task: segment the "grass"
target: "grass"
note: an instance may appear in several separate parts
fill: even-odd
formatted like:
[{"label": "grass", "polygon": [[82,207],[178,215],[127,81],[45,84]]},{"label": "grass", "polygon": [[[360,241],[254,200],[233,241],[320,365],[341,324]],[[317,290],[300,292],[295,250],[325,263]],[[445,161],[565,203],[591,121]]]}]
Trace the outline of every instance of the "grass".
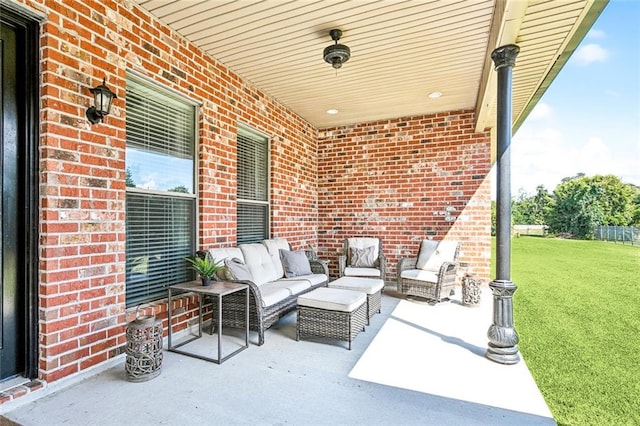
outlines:
[{"label": "grass", "polygon": [[514,296],[515,327],[520,337],[519,348],[558,425],[640,425],[640,247],[596,241],[563,240],[550,238],[520,237],[512,240],[512,279],[518,288]]}]

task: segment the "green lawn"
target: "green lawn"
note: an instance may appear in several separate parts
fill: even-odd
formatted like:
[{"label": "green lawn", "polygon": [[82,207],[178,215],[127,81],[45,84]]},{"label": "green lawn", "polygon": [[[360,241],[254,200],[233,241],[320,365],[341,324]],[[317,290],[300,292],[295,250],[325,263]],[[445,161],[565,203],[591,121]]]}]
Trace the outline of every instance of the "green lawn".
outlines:
[{"label": "green lawn", "polygon": [[519,348],[558,424],[563,425],[640,425],[640,247],[596,241],[563,240],[550,238],[522,237],[512,239],[512,279],[518,288],[514,296],[515,327],[520,337]]}]

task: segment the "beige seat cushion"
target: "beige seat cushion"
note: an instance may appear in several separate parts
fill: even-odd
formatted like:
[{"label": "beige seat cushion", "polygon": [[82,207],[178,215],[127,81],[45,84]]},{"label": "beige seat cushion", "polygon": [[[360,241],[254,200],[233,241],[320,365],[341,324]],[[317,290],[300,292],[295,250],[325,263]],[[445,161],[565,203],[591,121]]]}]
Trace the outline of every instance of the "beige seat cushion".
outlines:
[{"label": "beige seat cushion", "polygon": [[297,301],[298,305],[320,309],[345,312],[352,312],[363,304],[366,300],[366,294],[362,292],[349,290],[321,287],[298,297]]},{"label": "beige seat cushion", "polygon": [[380,278],[381,272],[378,268],[366,268],[346,267],[344,271],[344,276],[356,276],[371,277],[375,277]]},{"label": "beige seat cushion", "polygon": [[438,273],[432,271],[428,271],[420,269],[408,269],[410,270],[405,270],[401,272],[401,277],[409,279],[423,281],[433,283],[437,283],[438,279]]},{"label": "beige seat cushion", "polygon": [[280,280],[261,285],[261,290],[266,286],[272,289],[276,289],[277,288],[282,289],[286,289],[289,293],[289,295],[294,295],[304,291],[308,290],[311,286],[310,282],[306,280],[296,280],[293,279],[289,280]]},{"label": "beige seat cushion", "polygon": [[271,306],[291,296],[290,292],[287,288],[283,288],[276,285],[271,285],[274,283],[265,283],[260,286],[261,302],[262,306],[265,307]]},{"label": "beige seat cushion", "polygon": [[284,278],[280,279],[281,281],[296,280],[303,280],[307,281],[313,286],[321,284],[327,280],[327,276],[323,274],[309,274],[311,275],[306,275],[289,278]]},{"label": "beige seat cushion", "polygon": [[344,276],[328,284],[328,288],[336,288],[359,291],[369,294],[374,294],[380,291],[384,286],[384,281],[381,279],[370,278],[354,277],[348,277]]}]

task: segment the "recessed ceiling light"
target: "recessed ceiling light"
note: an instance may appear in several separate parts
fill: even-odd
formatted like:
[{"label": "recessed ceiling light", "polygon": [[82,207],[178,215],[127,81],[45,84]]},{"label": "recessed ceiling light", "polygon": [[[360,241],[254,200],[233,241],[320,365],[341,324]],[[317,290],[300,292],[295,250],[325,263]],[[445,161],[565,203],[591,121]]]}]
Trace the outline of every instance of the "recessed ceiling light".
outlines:
[{"label": "recessed ceiling light", "polygon": [[431,99],[436,99],[441,97],[443,93],[436,91],[428,94],[428,97]]},{"label": "recessed ceiling light", "polygon": [[338,114],[339,110],[335,108],[331,108],[326,111],[327,114],[329,114],[333,115]]}]

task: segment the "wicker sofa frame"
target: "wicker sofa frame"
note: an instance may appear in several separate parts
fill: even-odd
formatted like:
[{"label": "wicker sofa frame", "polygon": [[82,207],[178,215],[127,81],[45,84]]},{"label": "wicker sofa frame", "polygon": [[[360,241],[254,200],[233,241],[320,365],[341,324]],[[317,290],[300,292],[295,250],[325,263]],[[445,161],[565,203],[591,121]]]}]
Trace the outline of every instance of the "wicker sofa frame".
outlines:
[{"label": "wicker sofa frame", "polygon": [[[348,243],[348,239],[344,239],[342,253],[338,257],[339,277],[345,276],[345,270],[351,263],[349,247]],[[386,275],[386,265],[387,261],[383,251],[383,246],[381,238],[374,237],[377,238],[379,243],[378,252],[377,267],[380,271],[380,278],[385,281]],[[368,278],[373,278],[370,276],[362,276]]]},{"label": "wicker sofa frame", "polygon": [[444,262],[439,269],[437,283],[401,277],[403,270],[416,269],[417,257],[413,258],[401,258],[397,265],[397,291],[402,294],[424,298],[435,304],[449,298],[451,291],[455,288],[458,263],[458,258],[460,250],[460,244],[458,244],[455,251],[454,262]]},{"label": "wicker sofa frame", "polygon": [[[264,341],[265,331],[273,325],[280,319],[296,309],[297,305],[297,297],[302,294],[309,292],[317,288],[327,286],[328,282],[329,274],[327,263],[321,260],[310,260],[311,271],[315,274],[325,274],[327,278],[324,282],[313,285],[309,288],[288,297],[271,306],[263,307],[260,287],[251,281],[243,281],[237,280],[232,282],[247,284],[249,287],[249,329],[258,333],[258,345],[263,345]],[[245,327],[245,294],[235,293],[223,297],[222,323],[223,327],[240,328]],[[213,310],[214,328],[218,315],[218,306],[213,302]]]}]

